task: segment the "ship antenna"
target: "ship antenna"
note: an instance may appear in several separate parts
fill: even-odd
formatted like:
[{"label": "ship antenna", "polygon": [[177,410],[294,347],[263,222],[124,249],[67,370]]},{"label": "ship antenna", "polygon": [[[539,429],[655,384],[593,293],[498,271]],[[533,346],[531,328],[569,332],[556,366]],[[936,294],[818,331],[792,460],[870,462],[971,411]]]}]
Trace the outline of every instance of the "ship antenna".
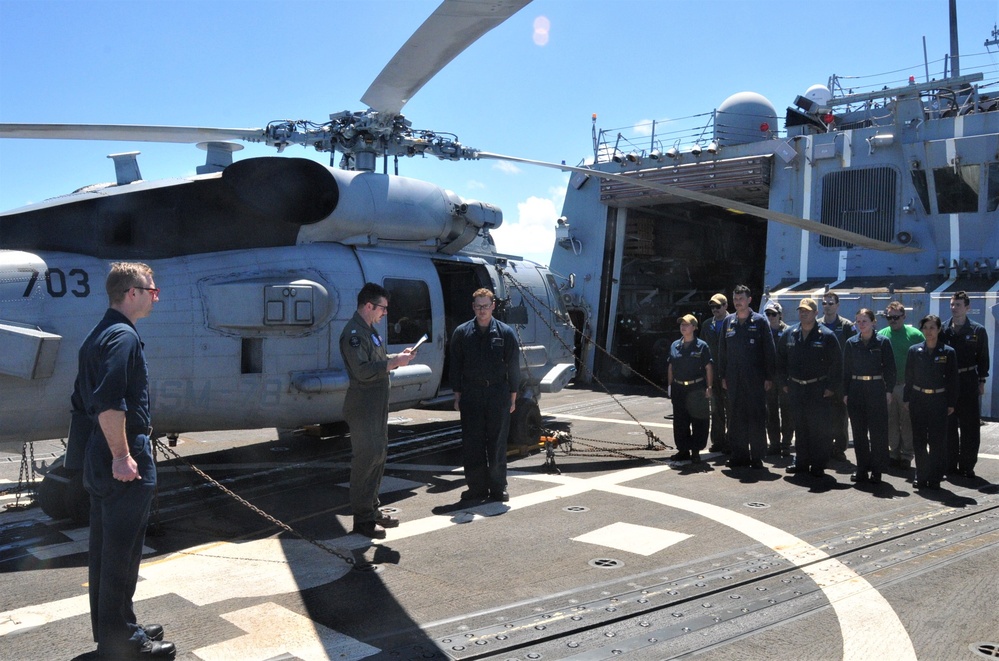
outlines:
[{"label": "ship antenna", "polygon": [[956,0],[949,0],[950,35],[951,65],[952,76],[956,77],[960,76],[957,14]]}]

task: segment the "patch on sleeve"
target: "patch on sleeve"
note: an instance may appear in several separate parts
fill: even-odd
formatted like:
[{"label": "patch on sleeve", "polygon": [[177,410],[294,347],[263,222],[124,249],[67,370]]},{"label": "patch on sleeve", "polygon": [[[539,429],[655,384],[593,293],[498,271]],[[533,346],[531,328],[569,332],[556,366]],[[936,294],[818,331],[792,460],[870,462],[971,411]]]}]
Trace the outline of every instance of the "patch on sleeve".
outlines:
[{"label": "patch on sleeve", "polygon": [[354,348],[360,347],[361,342],[359,337],[355,335],[352,335],[349,340],[349,345]]}]

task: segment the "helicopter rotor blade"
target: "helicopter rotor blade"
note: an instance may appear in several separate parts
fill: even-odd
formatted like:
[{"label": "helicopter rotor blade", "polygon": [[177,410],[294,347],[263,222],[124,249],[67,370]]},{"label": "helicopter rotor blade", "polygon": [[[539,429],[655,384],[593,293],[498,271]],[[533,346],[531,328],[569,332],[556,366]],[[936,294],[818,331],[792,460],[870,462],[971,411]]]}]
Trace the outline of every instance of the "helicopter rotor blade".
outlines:
[{"label": "helicopter rotor blade", "polygon": [[255,128],[230,129],[218,128],[171,126],[137,125],[48,124],[34,124],[0,123],[0,138],[123,141],[178,143],[194,143],[210,141],[239,140],[250,142],[266,142],[266,133],[263,129]]},{"label": "helicopter rotor blade", "polygon": [[878,240],[856,233],[833,227],[785,213],[748,204],[697,191],[690,190],[615,173],[610,173],[588,168],[570,166],[486,152],[476,152],[474,157],[517,162],[566,171],[577,172],[601,178],[622,181],[690,200],[724,208],[791,226],[852,244],[859,247],[899,254],[909,254],[921,252],[919,248],[894,244]]},{"label": "helicopter rotor blade", "polygon": [[399,114],[403,106],[435,75],[476,40],[528,4],[531,0],[445,0],[400,49],[379,74],[360,100],[374,110],[393,117]]}]

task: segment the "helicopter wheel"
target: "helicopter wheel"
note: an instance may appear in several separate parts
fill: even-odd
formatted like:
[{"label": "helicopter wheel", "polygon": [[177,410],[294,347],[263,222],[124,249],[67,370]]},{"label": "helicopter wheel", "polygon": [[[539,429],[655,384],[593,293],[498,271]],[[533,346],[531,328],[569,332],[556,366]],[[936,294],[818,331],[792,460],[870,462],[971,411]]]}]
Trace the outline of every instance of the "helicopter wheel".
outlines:
[{"label": "helicopter wheel", "polygon": [[83,471],[74,471],[67,469],[64,465],[64,457],[60,457],[54,461],[39,485],[37,495],[38,503],[43,512],[54,519],[61,519],[70,518],[75,523],[83,525],[89,522],[90,498],[83,485]]},{"label": "helicopter wheel", "polygon": [[526,456],[533,452],[538,451],[542,427],[542,418],[539,406],[535,400],[521,397],[517,401],[515,410],[511,417],[508,447],[510,451],[515,451],[521,456]]}]

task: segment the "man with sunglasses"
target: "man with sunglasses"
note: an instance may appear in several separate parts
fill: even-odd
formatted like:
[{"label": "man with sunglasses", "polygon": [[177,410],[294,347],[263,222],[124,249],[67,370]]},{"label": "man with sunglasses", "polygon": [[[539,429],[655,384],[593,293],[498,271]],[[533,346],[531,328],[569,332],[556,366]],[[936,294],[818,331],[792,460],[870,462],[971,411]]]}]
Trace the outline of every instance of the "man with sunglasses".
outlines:
[{"label": "man with sunglasses", "polygon": [[[840,300],[838,294],[830,290],[823,295],[822,304],[823,315],[821,322],[828,330],[832,331],[840,345],[841,351],[845,349],[846,342],[857,333],[852,320],[839,315]],[[847,410],[841,399],[837,398],[832,404],[833,410],[833,442],[831,458],[837,461],[846,462],[847,458],[845,452],[848,446],[849,432]]]},{"label": "man with sunglasses", "polygon": [[890,340],[896,364],[896,372],[897,378],[888,407],[889,459],[889,467],[906,469],[910,468],[914,456],[912,427],[910,417],[904,406],[904,395],[906,367],[909,348],[924,341],[923,333],[911,325],[905,324],[906,310],[900,301],[892,301],[887,306],[884,314],[890,326],[879,331],[879,335],[885,336]]},{"label": "man with sunglasses", "polygon": [[377,283],[366,283],[358,293],[356,311],[344,327],[339,340],[340,349],[349,377],[349,385],[344,403],[344,416],[350,430],[352,454],[350,480],[350,500],[353,517],[353,532],[370,538],[381,539],[386,537],[385,528],[399,526],[399,520],[381,511],[378,495],[387,457],[387,425],[390,389],[389,372],[412,361],[416,353],[411,347],[398,354],[387,354],[384,342],[375,327],[387,313],[390,293]]},{"label": "man with sunglasses", "polygon": [[109,305],[104,317],[92,330],[79,350],[79,369],[72,397],[72,419],[65,464],[68,469],[83,470],[84,485],[90,495],[89,573],[88,584],[93,638],[98,644],[97,657],[105,659],[174,658],[175,644],[163,640],[163,626],[137,624],[133,603],[148,516],[157,481],[156,467],[152,452],[147,366],[143,345],[134,324],[151,313],[160,291],[154,284],[152,269],[144,263],[113,263],[105,284]]}]

